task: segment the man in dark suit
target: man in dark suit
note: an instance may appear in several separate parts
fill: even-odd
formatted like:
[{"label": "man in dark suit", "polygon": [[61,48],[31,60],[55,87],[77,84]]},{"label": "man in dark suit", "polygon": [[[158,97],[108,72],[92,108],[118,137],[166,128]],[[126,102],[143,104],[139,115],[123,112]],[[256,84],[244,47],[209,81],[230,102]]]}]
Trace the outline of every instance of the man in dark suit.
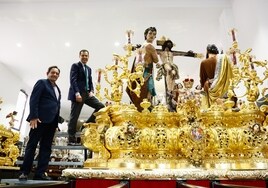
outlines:
[{"label": "man in dark suit", "polygon": [[92,81],[92,74],[91,76],[92,71],[90,67],[86,65],[88,61],[89,55],[89,54],[88,50],[81,50],[79,53],[80,59],[81,60],[77,63],[72,64],[70,72],[70,85],[68,97],[68,100],[71,100],[71,108],[70,119],[68,124],[69,144],[70,145],[77,145],[75,136],[77,121],[81,112],[81,110],[84,104],[85,104],[95,109],[95,110],[91,116],[90,116],[86,122],[95,122],[95,118],[94,113],[98,111],[105,106],[94,96],[94,89]]},{"label": "man in dark suit", "polygon": [[60,105],[61,93],[59,88],[56,84],[56,80],[58,79],[60,72],[59,68],[56,66],[52,66],[48,68],[47,75],[47,79],[42,79],[38,80],[34,86],[30,99],[30,112],[27,120],[30,124],[29,139],[26,148],[23,163],[20,170],[22,174],[19,176],[19,180],[27,180],[29,174],[31,169],[35,154],[38,142],[39,142],[39,151],[38,164],[33,179],[40,180],[51,180],[51,178],[45,174],[46,169],[47,171],[49,161],[50,159],[52,143],[55,132],[58,125],[58,121],[60,110]]}]

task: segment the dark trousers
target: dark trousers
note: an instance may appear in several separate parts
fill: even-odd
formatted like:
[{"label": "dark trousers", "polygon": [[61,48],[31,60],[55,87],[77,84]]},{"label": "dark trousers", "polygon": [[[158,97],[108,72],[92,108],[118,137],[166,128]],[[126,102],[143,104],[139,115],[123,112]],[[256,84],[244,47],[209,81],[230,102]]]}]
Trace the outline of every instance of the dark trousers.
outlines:
[{"label": "dark trousers", "polygon": [[22,174],[23,173],[27,175],[30,173],[34,159],[35,153],[38,143],[39,141],[39,145],[38,164],[36,170],[35,175],[41,175],[47,170],[49,161],[50,161],[51,149],[54,136],[58,123],[58,118],[54,118],[56,119],[51,123],[38,123],[38,124],[37,128],[33,129],[30,130],[29,134],[29,138],[25,151],[24,160],[20,170]]},{"label": "dark trousers", "polygon": [[69,137],[74,137],[76,132],[76,128],[77,122],[83,106],[85,104],[95,109],[91,116],[90,116],[86,122],[88,123],[91,122],[95,122],[95,118],[94,113],[98,111],[105,106],[101,103],[95,96],[91,97],[88,96],[88,93],[84,92],[86,93],[82,93],[82,102],[73,102],[72,100],[71,107],[70,119],[68,125],[68,131]]}]

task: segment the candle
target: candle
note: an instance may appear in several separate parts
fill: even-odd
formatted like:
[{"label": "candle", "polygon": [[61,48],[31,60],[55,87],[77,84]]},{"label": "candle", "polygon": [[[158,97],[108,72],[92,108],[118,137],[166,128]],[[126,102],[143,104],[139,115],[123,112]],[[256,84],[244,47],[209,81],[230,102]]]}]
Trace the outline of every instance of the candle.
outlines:
[{"label": "candle", "polygon": [[115,65],[115,71],[117,71],[118,62],[118,58],[115,58],[115,63],[116,67]]},{"label": "candle", "polygon": [[232,36],[232,40],[235,41],[236,41],[235,32],[235,30],[233,28],[231,31]]},{"label": "candle", "polygon": [[252,56],[250,56],[249,59],[250,65],[252,70],[253,68],[254,70],[254,64],[252,62]]},{"label": "candle", "polygon": [[131,30],[127,30],[126,32],[127,36],[127,40],[128,44],[131,44],[131,34],[132,36],[134,32]]},{"label": "candle", "polygon": [[99,69],[98,72],[98,77],[97,82],[100,83],[101,79],[101,69]]},{"label": "candle", "polygon": [[130,32],[127,33],[128,43],[129,45],[131,42],[130,33]]},{"label": "candle", "polygon": [[[235,50],[232,55],[233,63],[235,66],[237,63],[236,54]],[[235,29],[233,29],[231,30],[232,38],[233,42],[236,42]]]}]

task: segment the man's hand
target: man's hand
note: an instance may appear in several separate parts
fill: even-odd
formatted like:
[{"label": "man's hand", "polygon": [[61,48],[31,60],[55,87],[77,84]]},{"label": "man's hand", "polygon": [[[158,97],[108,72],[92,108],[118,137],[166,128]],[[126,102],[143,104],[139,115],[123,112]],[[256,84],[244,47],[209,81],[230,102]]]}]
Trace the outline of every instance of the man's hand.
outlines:
[{"label": "man's hand", "polygon": [[38,119],[34,119],[30,120],[30,127],[33,129],[37,128],[38,123],[41,123],[41,121],[37,118]]},{"label": "man's hand", "polygon": [[90,93],[89,91],[89,97],[93,97],[94,95],[95,94],[91,91]]},{"label": "man's hand", "polygon": [[82,102],[82,98],[81,95],[77,95],[76,98],[76,102]]}]

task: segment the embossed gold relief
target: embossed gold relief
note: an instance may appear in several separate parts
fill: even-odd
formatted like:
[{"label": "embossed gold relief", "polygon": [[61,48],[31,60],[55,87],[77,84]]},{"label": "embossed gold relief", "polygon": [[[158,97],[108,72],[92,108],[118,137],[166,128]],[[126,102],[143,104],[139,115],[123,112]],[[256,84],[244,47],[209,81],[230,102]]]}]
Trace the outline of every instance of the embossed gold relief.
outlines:
[{"label": "embossed gold relief", "polygon": [[84,163],[84,167],[106,167],[107,165],[107,161],[110,157],[110,152],[106,149],[105,144],[105,134],[107,130],[111,127],[111,122],[109,117],[106,112],[109,107],[107,107],[103,109],[96,113],[97,117],[96,118],[96,123],[86,123],[84,124],[85,128],[82,132],[81,136],[82,144],[93,152],[92,158],[87,159]]},{"label": "embossed gold relief", "polygon": [[[252,61],[251,48],[242,53],[238,47],[238,43],[234,42],[229,54],[237,53],[239,61],[237,65],[233,66],[233,76],[227,95],[228,99],[222,105],[214,104],[206,111],[200,109],[200,97],[186,97],[177,107],[177,112],[169,112],[166,106],[162,105],[155,106],[152,111],[149,111],[150,103],[146,99],[140,104],[143,108],[143,112],[138,112],[134,105],[121,104],[124,82],[121,80],[126,80],[126,85],[139,96],[140,87],[143,83],[142,74],[143,70],[142,66],[137,68],[137,72],[131,73],[128,69],[128,59],[131,54],[132,46],[130,43],[126,45],[127,53],[125,56],[113,55],[119,61],[111,66],[106,66],[104,73],[105,80],[110,84],[111,90],[105,89],[105,97],[114,102],[114,104],[101,110],[96,114],[97,122],[94,124],[87,124],[82,138],[84,145],[94,152],[93,159],[88,159],[85,163],[85,167],[99,167],[133,169],[176,169],[193,168],[197,167],[203,169],[267,169],[268,159],[268,138],[267,129],[268,119],[266,115],[268,112],[268,106],[264,105],[259,109],[256,104],[256,101],[260,95],[259,87],[268,77],[267,61]],[[241,82],[244,86],[246,92],[241,96],[236,97],[245,97],[247,101],[237,112],[232,109],[234,102],[230,99],[235,96],[235,92]],[[264,74],[264,78],[260,78],[252,65],[259,66],[265,69]],[[189,94],[194,93],[192,90],[192,85],[187,85],[187,90]],[[134,81],[138,86],[132,89],[131,87]],[[108,78],[108,72],[112,72],[112,79]],[[260,93],[265,96],[266,91],[265,89]]]},{"label": "embossed gold relief", "polygon": [[[7,128],[3,125],[0,125],[0,166],[14,166],[16,160],[19,155],[19,150],[17,146],[16,145],[19,140],[19,133],[16,133],[11,130],[11,127]],[[15,120],[13,117],[9,117],[11,118],[10,123],[9,121],[10,126],[13,126]],[[0,99],[0,105],[2,102],[1,97]]]}]

